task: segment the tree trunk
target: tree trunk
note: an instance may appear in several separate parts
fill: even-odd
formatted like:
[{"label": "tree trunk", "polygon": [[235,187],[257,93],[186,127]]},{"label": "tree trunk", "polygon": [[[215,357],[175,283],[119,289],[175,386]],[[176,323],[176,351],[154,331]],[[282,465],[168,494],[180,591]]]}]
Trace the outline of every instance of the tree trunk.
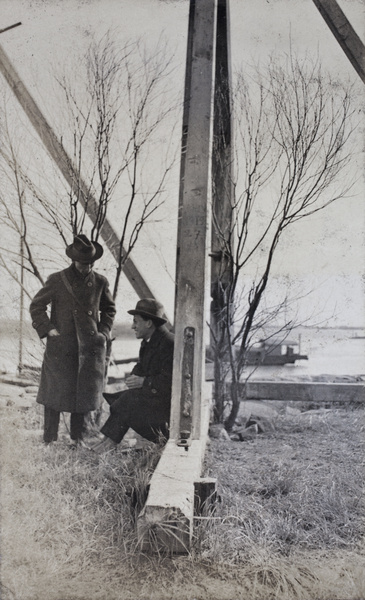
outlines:
[{"label": "tree trunk", "polygon": [[239,412],[240,404],[241,399],[239,393],[239,383],[234,377],[234,381],[232,381],[230,389],[231,391],[231,397],[232,405],[230,413],[228,417],[225,422],[225,429],[229,432],[231,431],[234,425]]},{"label": "tree trunk", "polygon": [[225,388],[224,375],[222,372],[222,361],[218,354],[214,358],[214,423],[223,423],[224,419],[225,393]]}]

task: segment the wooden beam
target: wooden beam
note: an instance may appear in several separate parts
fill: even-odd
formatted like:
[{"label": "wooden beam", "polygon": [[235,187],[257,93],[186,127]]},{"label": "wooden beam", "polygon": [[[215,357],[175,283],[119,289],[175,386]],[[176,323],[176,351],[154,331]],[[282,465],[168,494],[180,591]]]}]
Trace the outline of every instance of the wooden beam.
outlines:
[{"label": "wooden beam", "polygon": [[355,31],[342,10],[336,0],[313,0],[314,3],[338,42],[361,78],[365,83],[365,46]]},{"label": "wooden beam", "polygon": [[216,478],[204,477],[196,481],[194,486],[195,502],[194,511],[195,515],[204,516],[213,515],[216,509],[217,504],[217,482]]},{"label": "wooden beam", "polygon": [[143,545],[159,551],[163,549],[173,553],[188,552],[192,540],[195,494],[195,483],[200,480],[209,424],[211,392],[211,384],[204,382],[205,348],[205,322],[208,239],[210,215],[209,207],[211,178],[211,162],[214,62],[217,0],[191,0],[190,7],[183,130],[177,261],[177,284],[175,314],[175,342],[170,430],[170,439],[165,448],[159,463],[152,477],[147,501],[137,521],[137,529]]},{"label": "wooden beam", "polygon": [[[213,289],[219,284],[228,283],[230,279],[229,266],[223,251],[225,241],[230,241],[232,224],[233,169],[232,117],[231,96],[231,64],[229,0],[219,0],[217,16],[216,52],[215,73],[213,146],[212,153],[212,186],[213,224],[211,234],[211,250],[212,254],[211,269],[211,284]],[[213,299],[213,321],[216,321],[214,309],[221,311],[224,300],[219,294],[214,294]]]},{"label": "wooden beam", "polygon": [[[193,28],[191,49],[188,46],[187,71],[190,81],[190,98],[185,92],[185,100],[189,105],[187,112],[186,146],[184,160],[181,210],[178,223],[178,237],[180,245],[178,261],[175,321],[175,344],[170,431],[171,439],[180,440],[181,430],[188,431],[190,439],[199,439],[201,432],[200,415],[205,351],[204,334],[206,328],[205,323],[207,263],[207,236],[210,215],[209,207],[211,167],[213,78],[217,5],[216,0],[199,0],[199,2],[192,1],[191,5],[194,15],[190,16],[189,23]],[[188,372],[183,368],[191,362],[191,368]],[[190,407],[187,407],[189,395],[191,399]],[[192,352],[187,348],[193,344]],[[190,35],[187,43],[191,43]]]},{"label": "wooden beam", "polygon": [[232,120],[231,97],[231,64],[229,0],[219,0],[217,15],[216,55],[215,76],[213,144],[212,157],[212,220],[211,243],[211,300],[210,323],[211,338],[210,343],[210,356],[214,361],[214,388],[215,408],[218,415],[223,414],[223,386],[224,376],[222,371],[225,367],[220,354],[228,342],[227,319],[226,320],[227,289],[232,278],[232,266],[230,262],[230,253],[226,251],[232,242],[233,159]]},{"label": "wooden beam", "polygon": [[173,554],[189,553],[193,530],[194,504],[195,491],[193,482],[199,479],[205,450],[201,440],[193,440],[187,453],[183,447],[178,447],[174,441],[168,441],[152,479],[147,501],[137,520],[137,533],[142,549],[151,549],[158,552],[164,551]]},{"label": "wooden beam", "polygon": [[[184,196],[185,166],[186,156],[186,149],[188,128],[191,92],[191,80],[192,62],[193,40],[195,9],[195,0],[190,0],[188,30],[187,50],[186,61],[183,111],[182,126],[181,149],[180,169],[179,192],[178,217],[178,224],[181,218]],[[182,230],[178,226],[177,237],[176,264],[176,274],[179,270],[180,250],[183,241],[181,240]],[[175,301],[175,312],[178,304]],[[176,299],[177,287],[176,285],[175,297]],[[176,313],[174,320],[176,323]]]},{"label": "wooden beam", "polygon": [[143,549],[147,549],[158,552],[163,551],[171,553],[187,553],[191,545],[193,533],[194,516],[197,505],[197,488],[202,481],[201,476],[206,447],[211,405],[211,385],[205,383],[204,390],[204,399],[201,403],[201,416],[202,430],[206,433],[199,439],[192,440],[188,448],[181,445],[177,445],[175,440],[168,441],[158,464],[151,479],[147,501],[137,520],[137,528],[138,538]]},{"label": "wooden beam", "polygon": [[242,399],[253,400],[303,401],[326,402],[340,401],[343,402],[365,402],[365,387],[364,383],[301,382],[251,381],[243,384],[242,382],[240,392]]},{"label": "wooden beam", "polygon": [[[51,127],[10,61],[10,60],[0,45],[0,70],[40,138],[47,151],[58,167],[67,183],[72,187],[77,179],[75,166]],[[133,261],[129,258],[126,262],[123,271],[139,298],[154,297],[153,293],[138,270]],[[101,232],[101,236],[112,255],[118,261],[120,245],[120,240],[109,221],[105,219]],[[80,177],[79,184],[81,195],[81,202],[83,207],[87,206],[87,213],[93,223],[95,222],[98,210],[97,202],[90,192],[85,182]]]}]

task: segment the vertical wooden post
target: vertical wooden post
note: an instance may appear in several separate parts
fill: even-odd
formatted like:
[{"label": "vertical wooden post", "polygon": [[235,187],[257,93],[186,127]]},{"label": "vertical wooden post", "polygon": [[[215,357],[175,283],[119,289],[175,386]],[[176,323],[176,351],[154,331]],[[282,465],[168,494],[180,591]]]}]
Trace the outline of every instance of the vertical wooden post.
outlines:
[{"label": "vertical wooden post", "polygon": [[[195,13],[195,0],[190,0],[189,15],[187,48],[185,77],[183,110],[181,148],[180,171],[179,199],[178,212],[178,224],[181,218],[184,196],[185,166],[186,156],[186,149],[189,115],[191,91],[192,54],[193,46],[194,21]],[[182,231],[178,226],[177,239],[176,264],[176,274],[178,273],[179,269],[180,250],[182,241],[181,236]],[[177,304],[175,300],[175,310],[176,312]],[[176,323],[176,314],[174,320]],[[177,284],[176,286],[176,293],[177,291]]]},{"label": "vertical wooden post", "polygon": [[[186,146],[184,159],[181,211],[178,224],[179,255],[178,260],[176,305],[175,316],[175,346],[170,433],[172,439],[179,441],[181,437],[181,416],[184,415],[184,431],[189,430],[191,439],[200,439],[200,424],[201,400],[205,360],[205,345],[204,341],[205,317],[207,242],[210,191],[213,97],[213,75],[216,25],[216,0],[200,0],[191,4],[195,14],[190,17],[194,29],[191,52],[190,93],[187,119]],[[182,397],[182,391],[185,385],[183,370],[184,349],[187,342],[186,327],[193,336],[193,356],[192,373],[190,373],[192,407],[188,415]]]},{"label": "vertical wooden post", "polygon": [[210,321],[211,335],[211,357],[214,361],[214,392],[215,412],[218,419],[223,418],[224,392],[224,384],[222,370],[228,338],[226,311],[226,306],[229,301],[227,297],[227,291],[231,278],[231,267],[229,254],[225,247],[232,244],[232,238],[233,154],[232,128],[231,91],[231,67],[230,34],[229,0],[219,0],[218,5],[217,24],[214,111],[214,119],[212,165],[212,222],[211,245],[211,317]]},{"label": "vertical wooden post", "polygon": [[217,0],[191,0],[190,8],[182,150],[181,177],[179,210],[177,264],[177,285],[175,315],[175,342],[170,437],[151,480],[148,498],[137,522],[137,529],[142,542],[150,547],[157,544],[157,549],[162,547],[176,553],[188,551],[192,540],[195,495],[194,483],[200,479],[208,428],[208,404],[202,396],[204,387],[205,345],[204,337],[205,321],[207,266],[207,243],[210,220],[211,159],[215,40]]},{"label": "vertical wooden post", "polygon": [[22,375],[23,367],[23,336],[24,314],[24,225],[23,220],[21,214],[20,249],[20,298],[19,321],[19,343],[18,362],[18,366],[17,370],[19,375]]}]

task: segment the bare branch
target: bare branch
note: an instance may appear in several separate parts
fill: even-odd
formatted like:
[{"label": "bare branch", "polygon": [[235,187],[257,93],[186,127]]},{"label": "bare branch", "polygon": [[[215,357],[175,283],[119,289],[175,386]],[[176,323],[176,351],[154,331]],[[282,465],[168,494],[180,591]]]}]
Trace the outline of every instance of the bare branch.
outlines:
[{"label": "bare branch", "polygon": [[[262,311],[276,252],[286,229],[298,221],[309,217],[348,195],[353,183],[346,175],[346,168],[351,159],[352,148],[350,142],[355,126],[353,119],[355,110],[351,103],[352,89],[333,81],[322,72],[318,61],[298,60],[291,52],[284,61],[274,57],[265,71],[256,71],[256,77],[249,80],[239,73],[233,97],[233,115],[236,126],[237,179],[232,186],[234,193],[231,203],[233,212],[232,227],[230,233],[220,232],[213,214],[213,222],[231,267],[231,278],[225,293],[226,302],[221,310],[222,336],[215,340],[218,359],[225,357],[231,367],[232,410],[227,422],[228,429],[232,426],[239,407],[238,384],[245,368],[248,350],[258,333],[263,331],[265,324],[276,322],[289,300],[285,298],[269,311]],[[257,265],[255,276],[250,284],[242,285],[242,274],[251,263]],[[284,326],[278,326],[279,333],[289,330],[296,324],[288,319]]]}]

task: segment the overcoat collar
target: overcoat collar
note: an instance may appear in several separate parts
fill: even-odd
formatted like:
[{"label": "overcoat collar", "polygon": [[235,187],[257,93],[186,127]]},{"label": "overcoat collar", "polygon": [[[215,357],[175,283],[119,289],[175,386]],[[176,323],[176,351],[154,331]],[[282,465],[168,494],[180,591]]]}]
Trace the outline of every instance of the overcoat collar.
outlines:
[{"label": "overcoat collar", "polygon": [[77,281],[81,281],[87,283],[94,280],[94,271],[92,270],[85,276],[83,276],[77,269],[73,262],[71,266],[66,269],[66,273],[68,277],[71,282]]},{"label": "overcoat collar", "polygon": [[141,348],[147,348],[145,347],[153,348],[157,347],[160,341],[164,336],[164,334],[166,330],[164,330],[164,326],[161,326],[154,331],[149,341],[147,343],[144,339],[141,344]]}]

